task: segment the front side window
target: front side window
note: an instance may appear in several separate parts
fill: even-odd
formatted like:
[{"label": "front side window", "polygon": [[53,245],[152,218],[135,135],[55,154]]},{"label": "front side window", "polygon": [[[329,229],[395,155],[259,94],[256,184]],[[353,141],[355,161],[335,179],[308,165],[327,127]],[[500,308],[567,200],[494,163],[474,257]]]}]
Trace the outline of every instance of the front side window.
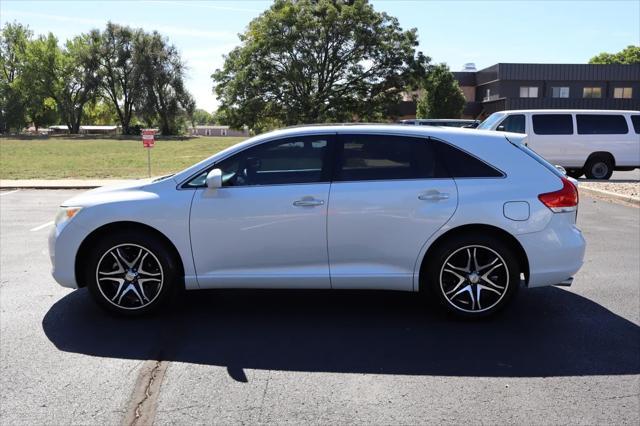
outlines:
[{"label": "front side window", "polygon": [[509,116],[502,121],[496,130],[502,131],[518,133],[525,134],[525,116],[521,114],[515,114]]},{"label": "front side window", "polygon": [[[214,167],[221,169],[223,177],[223,187],[311,183],[321,182],[329,180],[325,167],[329,144],[331,136],[322,135],[318,136],[306,136],[286,138],[264,143],[247,149],[215,164]],[[187,183],[187,187],[200,187],[204,185],[208,170]]]},{"label": "front side window", "polygon": [[583,98],[601,98],[602,96],[602,91],[601,87],[586,87],[584,88],[583,89]]},{"label": "front side window", "polygon": [[623,115],[585,114],[577,114],[576,118],[578,134],[628,134],[628,128],[626,120]]},{"label": "front side window", "polygon": [[569,87],[552,87],[552,97],[555,98],[569,98]]},{"label": "front side window", "polygon": [[427,140],[420,138],[386,135],[342,135],[340,138],[338,163],[335,172],[335,181],[342,181],[415,179],[439,177],[444,174],[436,163],[432,149]]},{"label": "front side window", "polygon": [[533,128],[535,134],[542,135],[562,135],[573,134],[573,127],[572,116],[569,114],[535,114],[532,116]]},{"label": "front side window", "polygon": [[632,87],[617,87],[615,88],[614,89],[614,98],[627,99],[631,99],[632,97]]},{"label": "front side window", "polygon": [[534,87],[528,87],[522,86],[524,87],[520,87],[520,97],[523,98],[537,98],[538,96],[538,87],[532,86]]}]

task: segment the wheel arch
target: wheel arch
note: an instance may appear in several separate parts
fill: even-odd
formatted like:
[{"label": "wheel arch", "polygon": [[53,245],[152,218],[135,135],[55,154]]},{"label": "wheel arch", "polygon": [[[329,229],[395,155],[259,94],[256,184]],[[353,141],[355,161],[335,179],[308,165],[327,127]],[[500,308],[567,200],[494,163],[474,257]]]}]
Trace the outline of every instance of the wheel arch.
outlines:
[{"label": "wheel arch", "polygon": [[157,229],[153,227],[143,223],[131,221],[118,221],[105,224],[97,228],[87,235],[80,245],[75,258],[74,270],[77,284],[79,288],[86,287],[82,277],[84,276],[82,269],[86,263],[86,260],[89,252],[88,248],[105,235],[115,232],[125,231],[132,232],[136,231],[151,234],[161,239],[176,258],[179,271],[180,277],[184,277],[185,274],[183,260],[174,244],[167,236]]},{"label": "wheel arch", "polygon": [[475,223],[477,224],[467,224],[458,226],[447,231],[439,236],[432,242],[421,260],[418,279],[419,292],[423,290],[423,281],[426,274],[425,270],[429,259],[442,243],[455,236],[472,232],[480,232],[492,235],[500,239],[506,243],[512,248],[520,263],[524,277],[525,285],[528,285],[530,271],[528,258],[526,252],[518,240],[510,233],[499,227],[492,225]]},{"label": "wheel arch", "polygon": [[612,162],[612,166],[615,167],[616,163],[615,157],[611,152],[605,151],[595,151],[597,152],[592,152],[587,158],[585,162],[583,167],[587,167],[586,166],[591,159],[597,157],[606,157],[610,158]]}]

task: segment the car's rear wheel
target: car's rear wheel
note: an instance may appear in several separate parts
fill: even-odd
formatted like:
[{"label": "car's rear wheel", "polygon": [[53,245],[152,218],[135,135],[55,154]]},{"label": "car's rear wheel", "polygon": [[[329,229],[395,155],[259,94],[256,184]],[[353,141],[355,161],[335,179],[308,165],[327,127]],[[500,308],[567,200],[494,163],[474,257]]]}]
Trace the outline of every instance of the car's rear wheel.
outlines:
[{"label": "car's rear wheel", "polygon": [[142,232],[119,232],[112,235],[107,235],[96,244],[89,256],[85,271],[85,278],[91,294],[100,306],[111,312],[123,315],[139,315],[156,311],[166,303],[175,289],[178,276],[176,261],[162,240],[153,235]]},{"label": "car's rear wheel", "polygon": [[427,265],[427,283],[432,293],[446,310],[457,316],[471,318],[488,316],[504,308],[517,292],[520,284],[520,269],[518,260],[512,248],[499,238],[478,233],[452,237],[437,247]]},{"label": "car's rear wheel", "polygon": [[590,179],[597,179],[606,180],[610,178],[614,170],[614,165],[612,160],[609,156],[597,155],[590,158],[587,162],[584,169],[586,177]]}]

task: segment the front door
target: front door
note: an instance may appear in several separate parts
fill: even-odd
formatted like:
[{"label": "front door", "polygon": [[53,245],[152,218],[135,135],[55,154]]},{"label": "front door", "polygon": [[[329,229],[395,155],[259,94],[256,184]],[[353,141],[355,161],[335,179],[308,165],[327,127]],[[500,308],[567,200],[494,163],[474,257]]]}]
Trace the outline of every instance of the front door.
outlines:
[{"label": "front door", "polygon": [[340,135],[337,146],[338,158],[331,190],[328,218],[328,241],[332,288],[369,288],[399,290],[412,290],[414,268],[421,249],[428,239],[452,216],[457,204],[457,192],[455,183],[437,162],[429,141],[423,138],[383,135]]},{"label": "front door", "polygon": [[223,187],[215,190],[204,187],[197,190],[192,203],[190,227],[193,256],[199,284],[201,288],[230,287],[275,288],[330,288],[326,239],[326,220],[330,184],[327,158],[332,135],[320,135],[280,139],[249,148],[214,165],[223,171]]}]

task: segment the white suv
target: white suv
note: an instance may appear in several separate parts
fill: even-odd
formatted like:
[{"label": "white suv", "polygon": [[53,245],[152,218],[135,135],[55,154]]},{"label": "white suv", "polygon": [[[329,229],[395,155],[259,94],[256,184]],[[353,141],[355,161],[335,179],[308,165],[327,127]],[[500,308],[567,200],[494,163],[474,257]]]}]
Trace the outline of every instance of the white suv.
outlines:
[{"label": "white suv", "polygon": [[74,288],[87,287],[101,306],[122,314],[142,314],[156,309],[171,299],[172,293],[181,286],[191,289],[232,288],[359,289],[426,291],[448,310],[462,316],[476,317],[493,313],[508,303],[520,286],[568,285],[584,261],[585,241],[576,224],[578,193],[573,183],[521,143],[522,135],[416,126],[390,125],[335,126],[298,127],[264,134],[227,149],[175,175],[118,187],[100,188],[72,198],[63,205],[49,240],[54,277],[61,285]]}]

